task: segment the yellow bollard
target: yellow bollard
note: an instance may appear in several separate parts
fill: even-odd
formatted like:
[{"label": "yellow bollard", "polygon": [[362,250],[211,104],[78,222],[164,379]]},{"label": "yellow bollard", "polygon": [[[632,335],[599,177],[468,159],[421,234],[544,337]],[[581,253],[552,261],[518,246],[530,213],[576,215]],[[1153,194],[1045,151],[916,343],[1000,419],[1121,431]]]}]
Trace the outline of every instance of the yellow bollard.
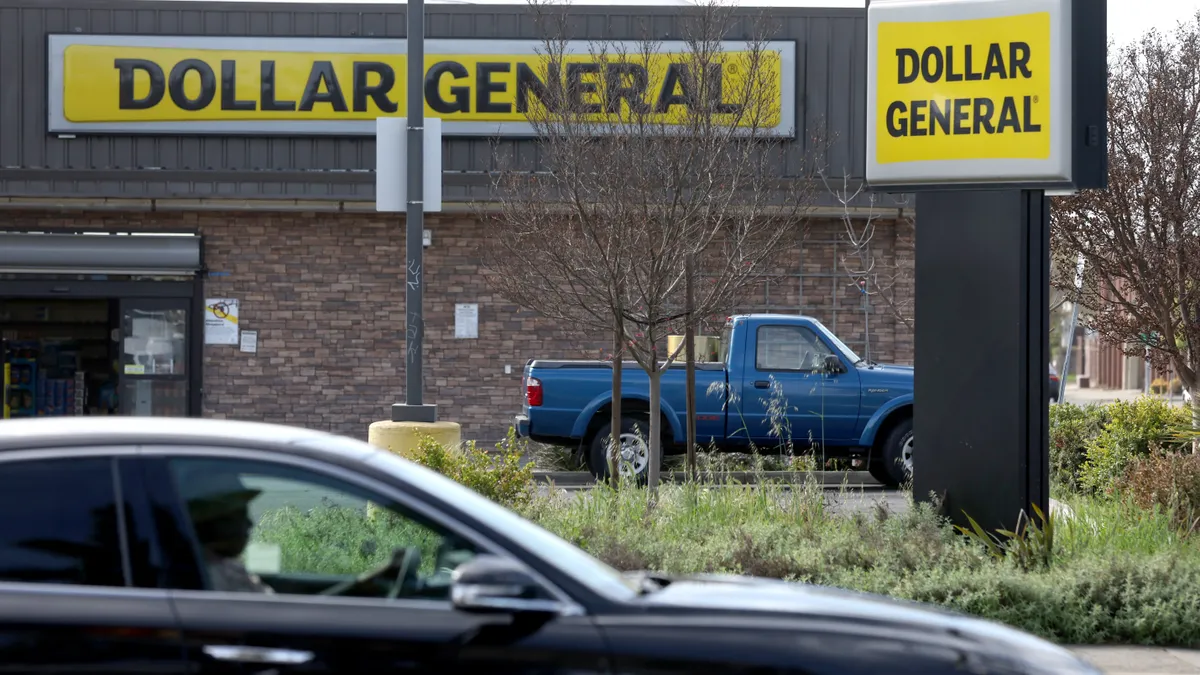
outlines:
[{"label": "yellow bollard", "polygon": [[447,449],[457,450],[461,443],[461,425],[451,422],[441,421],[429,423],[421,422],[406,422],[380,421],[371,424],[369,428],[368,443],[410,460],[412,460],[421,437],[427,437],[437,442]]}]

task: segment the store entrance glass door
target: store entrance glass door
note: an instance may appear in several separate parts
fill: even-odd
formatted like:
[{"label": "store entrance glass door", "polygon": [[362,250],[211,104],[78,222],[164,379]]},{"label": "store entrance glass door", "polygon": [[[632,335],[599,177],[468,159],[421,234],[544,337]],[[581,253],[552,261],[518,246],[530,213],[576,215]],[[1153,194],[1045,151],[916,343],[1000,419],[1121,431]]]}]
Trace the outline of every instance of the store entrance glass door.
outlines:
[{"label": "store entrance glass door", "polygon": [[121,328],[120,409],[123,414],[134,416],[187,416],[189,386],[188,357],[189,353],[188,330],[190,323],[190,301],[182,298],[128,299],[120,299]]}]

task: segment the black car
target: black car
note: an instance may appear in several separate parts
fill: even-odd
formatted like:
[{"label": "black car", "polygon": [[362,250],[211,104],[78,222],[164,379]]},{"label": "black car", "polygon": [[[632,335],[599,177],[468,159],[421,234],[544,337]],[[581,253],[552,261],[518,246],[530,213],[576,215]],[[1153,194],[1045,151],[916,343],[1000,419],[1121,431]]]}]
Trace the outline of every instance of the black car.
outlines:
[{"label": "black car", "polygon": [[1,422],[0,429],[0,664],[6,673],[349,673],[574,673],[804,673],[1098,673],[1067,651],[1008,627],[881,598],[785,582],[733,577],[668,577],[619,573],[550,533],[444,477],[359,441],[288,427],[210,420],[94,417]]}]

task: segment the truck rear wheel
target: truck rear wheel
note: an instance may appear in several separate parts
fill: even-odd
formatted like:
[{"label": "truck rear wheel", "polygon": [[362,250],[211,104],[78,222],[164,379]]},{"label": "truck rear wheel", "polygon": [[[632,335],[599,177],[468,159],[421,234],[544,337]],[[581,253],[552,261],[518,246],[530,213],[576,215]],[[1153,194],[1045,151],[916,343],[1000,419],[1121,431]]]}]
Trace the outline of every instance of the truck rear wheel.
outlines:
[{"label": "truck rear wheel", "polygon": [[868,466],[870,474],[883,485],[890,487],[897,487],[912,479],[912,463],[914,443],[912,418],[910,417],[901,421],[890,430],[881,447],[880,456]]},{"label": "truck rear wheel", "polygon": [[[621,445],[618,459],[622,478],[636,477],[639,483],[645,482],[649,465],[649,421],[642,418],[622,417],[621,431],[618,437]],[[588,467],[593,476],[599,481],[607,480],[610,474],[607,457],[607,452],[611,439],[611,423],[605,423],[592,438],[587,453]]]}]

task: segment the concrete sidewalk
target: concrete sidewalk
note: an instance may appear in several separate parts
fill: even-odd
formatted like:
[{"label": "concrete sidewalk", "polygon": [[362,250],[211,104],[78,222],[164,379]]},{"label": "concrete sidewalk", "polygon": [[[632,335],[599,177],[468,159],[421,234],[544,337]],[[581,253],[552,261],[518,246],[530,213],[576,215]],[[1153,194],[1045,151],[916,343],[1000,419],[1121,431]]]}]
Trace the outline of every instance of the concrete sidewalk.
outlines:
[{"label": "concrete sidewalk", "polygon": [[1134,647],[1073,647],[1072,651],[1110,675],[1200,675],[1200,651],[1158,648]]},{"label": "concrete sidewalk", "polygon": [[[1069,383],[1064,392],[1064,400],[1069,403],[1084,406],[1091,404],[1097,404],[1102,405],[1112,403],[1116,401],[1128,401],[1136,399],[1144,395],[1143,390],[1111,390],[1091,388],[1082,389],[1075,385]],[[1175,395],[1172,402],[1176,406],[1184,405],[1183,395]],[[1156,398],[1167,400],[1165,394],[1151,394]]]}]

